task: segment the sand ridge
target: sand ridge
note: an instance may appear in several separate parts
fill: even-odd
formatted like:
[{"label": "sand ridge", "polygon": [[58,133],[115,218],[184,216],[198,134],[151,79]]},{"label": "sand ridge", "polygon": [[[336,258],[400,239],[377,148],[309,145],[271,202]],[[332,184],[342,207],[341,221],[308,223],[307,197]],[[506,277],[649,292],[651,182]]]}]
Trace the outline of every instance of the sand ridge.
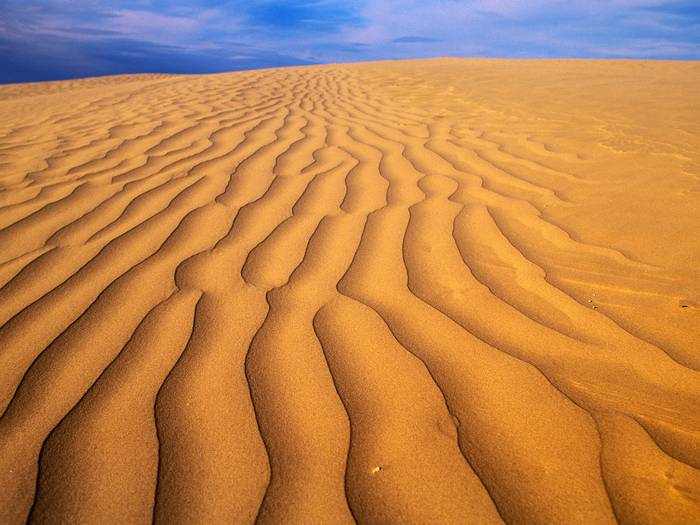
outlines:
[{"label": "sand ridge", "polygon": [[700,353],[700,65],[696,63],[613,61],[524,61],[443,59],[277,69],[204,76],[138,75],[0,87],[0,487],[0,523],[192,523],[697,523],[700,519]]}]

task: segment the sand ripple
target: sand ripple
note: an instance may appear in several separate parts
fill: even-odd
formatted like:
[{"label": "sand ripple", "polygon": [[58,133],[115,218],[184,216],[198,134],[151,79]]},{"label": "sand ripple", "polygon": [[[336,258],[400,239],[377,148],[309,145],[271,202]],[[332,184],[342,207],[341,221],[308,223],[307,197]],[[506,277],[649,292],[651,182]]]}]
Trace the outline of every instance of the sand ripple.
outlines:
[{"label": "sand ripple", "polygon": [[0,523],[8,523],[301,523],[700,523],[700,160],[700,105],[691,103],[700,82],[698,63],[435,60],[270,70],[208,76],[131,76],[0,87]]}]

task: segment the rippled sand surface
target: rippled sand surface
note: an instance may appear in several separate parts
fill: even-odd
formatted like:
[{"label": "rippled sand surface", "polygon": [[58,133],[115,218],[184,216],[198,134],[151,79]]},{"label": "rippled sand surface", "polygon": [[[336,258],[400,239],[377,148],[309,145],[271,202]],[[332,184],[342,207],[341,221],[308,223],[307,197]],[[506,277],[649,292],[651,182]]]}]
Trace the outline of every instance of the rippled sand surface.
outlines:
[{"label": "rippled sand surface", "polygon": [[0,87],[0,523],[253,523],[522,523],[533,524],[700,523],[700,63],[617,61],[505,61],[445,59],[280,69],[206,76],[124,76]]}]

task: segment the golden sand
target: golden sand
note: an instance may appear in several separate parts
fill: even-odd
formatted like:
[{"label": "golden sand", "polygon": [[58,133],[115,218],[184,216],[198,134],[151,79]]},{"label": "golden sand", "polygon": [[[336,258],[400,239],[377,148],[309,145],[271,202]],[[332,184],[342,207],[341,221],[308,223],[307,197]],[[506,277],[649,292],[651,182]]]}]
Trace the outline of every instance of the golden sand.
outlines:
[{"label": "golden sand", "polygon": [[0,494],[0,523],[177,523],[458,523],[700,523],[700,63],[617,61],[507,61],[446,59],[282,69],[207,76],[126,76],[0,87]]}]

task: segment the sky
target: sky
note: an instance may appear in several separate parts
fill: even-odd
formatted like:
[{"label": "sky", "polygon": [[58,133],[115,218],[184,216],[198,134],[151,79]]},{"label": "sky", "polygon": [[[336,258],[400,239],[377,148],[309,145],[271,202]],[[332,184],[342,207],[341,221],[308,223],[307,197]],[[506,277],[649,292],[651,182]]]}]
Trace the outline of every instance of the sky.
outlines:
[{"label": "sky", "polygon": [[138,0],[0,0],[0,83],[51,80],[113,74],[151,72],[174,73],[203,73],[293,65],[444,56],[473,57],[549,58],[561,57],[596,58],[700,59],[700,0],[323,0],[194,0],[190,1]]}]

